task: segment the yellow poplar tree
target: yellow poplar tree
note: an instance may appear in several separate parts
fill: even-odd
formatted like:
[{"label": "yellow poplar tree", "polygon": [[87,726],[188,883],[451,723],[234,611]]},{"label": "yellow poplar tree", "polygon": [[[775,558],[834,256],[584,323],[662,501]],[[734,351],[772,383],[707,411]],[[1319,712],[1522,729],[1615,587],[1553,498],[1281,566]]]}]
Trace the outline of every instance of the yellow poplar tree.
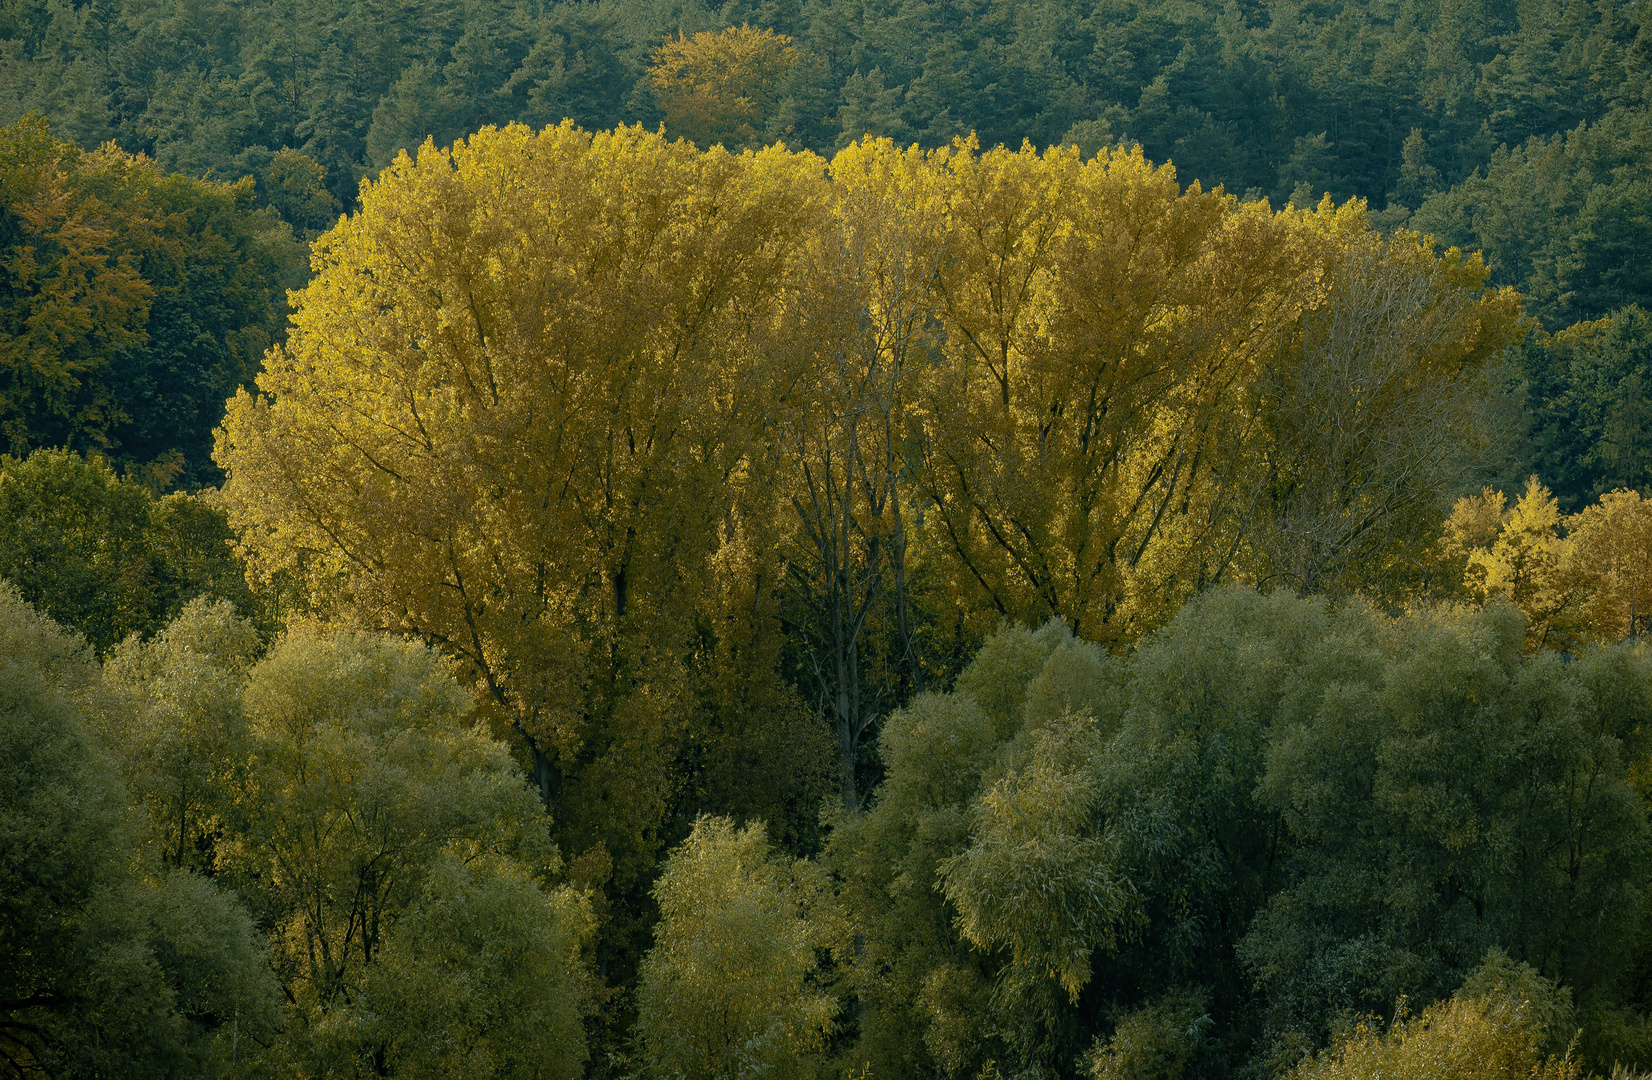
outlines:
[{"label": "yellow poplar tree", "polygon": [[792,525],[785,553],[799,638],[817,694],[836,730],[839,777],[845,806],[857,806],[856,759],[859,745],[881,713],[913,689],[922,689],[924,676],[911,625],[912,504],[916,491],[917,396],[931,366],[934,279],[945,252],[940,179],[916,146],[903,151],[884,141],[852,145],[836,156],[831,166],[833,226],[810,247],[806,288],[793,307],[785,330],[797,376],[782,404],[777,486]]},{"label": "yellow poplar tree", "polygon": [[[1495,538],[1480,546],[1463,545],[1467,548],[1465,582],[1471,595],[1480,600],[1500,597],[1516,605],[1525,617],[1528,647],[1564,647],[1571,639],[1586,583],[1577,571],[1573,539],[1566,534],[1567,521],[1552,493],[1533,475],[1517,502],[1505,511],[1506,500],[1499,492],[1480,499],[1501,512]],[[1471,502],[1461,503],[1448,526],[1466,530],[1484,515]]]},{"label": "yellow poplar tree", "polygon": [[1644,634],[1652,622],[1652,503],[1633,490],[1617,490],[1604,494],[1599,502],[1584,509],[1568,521],[1576,565],[1592,586],[1586,606],[1586,618],[1592,629],[1605,640],[1618,641]]},{"label": "yellow poplar tree", "polygon": [[926,397],[925,484],[934,508],[925,525],[952,565],[956,592],[978,609],[1034,625],[1057,615],[1084,637],[1112,640],[1138,631],[1190,588],[1222,574],[1216,533],[1224,522],[1223,451],[1243,437],[1242,392],[1277,332],[1299,312],[1313,290],[1313,246],[1265,208],[1193,186],[1184,194],[1170,166],[1152,167],[1137,150],[1114,149],[1085,163],[1073,148],[976,151],[964,141],[931,157],[948,190],[948,257],[937,279],[947,362]]},{"label": "yellow poplar tree", "polygon": [[535,133],[521,126],[486,130],[447,151],[428,144],[364,187],[361,211],[317,242],[312,283],[298,294],[288,344],[270,352],[258,391],[232,400],[218,441],[228,503],[256,573],[302,573],[319,603],[364,624],[420,634],[465,662],[488,699],[527,737],[567,850],[606,846],[623,881],[652,864],[656,827],[674,792],[673,755],[692,697],[684,669],[697,645],[694,614],[739,501],[751,433],[772,396],[764,339],[797,249],[823,211],[821,162],[807,155],[703,153],[634,127],[591,136],[566,124]]},{"label": "yellow poplar tree", "polygon": [[1251,444],[1255,493],[1244,559],[1247,576],[1262,586],[1284,585],[1303,591],[1397,593],[1418,576],[1425,563],[1424,548],[1446,508],[1446,500],[1480,465],[1489,425],[1489,361],[1521,335],[1519,298],[1509,289],[1487,288],[1488,271],[1478,256],[1465,257],[1454,249],[1437,256],[1430,241],[1402,230],[1385,239],[1367,230],[1357,203],[1335,212],[1327,200],[1315,213],[1297,215],[1302,226],[1328,236],[1332,248],[1323,265],[1324,296],[1294,323],[1255,385],[1252,407],[1260,422]]},{"label": "yellow poplar tree", "polygon": [[648,80],[663,110],[667,132],[705,146],[722,143],[736,148],[759,144],[780,103],[788,76],[800,57],[789,36],[744,25],[716,32],[707,31],[666,40],[655,52]]}]

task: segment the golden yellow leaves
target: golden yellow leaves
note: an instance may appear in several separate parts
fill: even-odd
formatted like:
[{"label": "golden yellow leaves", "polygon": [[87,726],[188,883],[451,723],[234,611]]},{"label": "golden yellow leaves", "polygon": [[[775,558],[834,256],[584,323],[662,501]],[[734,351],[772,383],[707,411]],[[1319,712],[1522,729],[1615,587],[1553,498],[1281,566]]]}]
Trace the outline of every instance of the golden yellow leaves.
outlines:
[{"label": "golden yellow leaves", "polygon": [[1528,647],[1570,649],[1586,642],[1619,642],[1652,631],[1652,503],[1631,490],[1614,490],[1578,513],[1565,515],[1551,492],[1533,477],[1512,507],[1502,492],[1486,488],[1481,495],[1460,500],[1446,525],[1442,551],[1460,567],[1466,591],[1477,600],[1500,598],[1518,606],[1527,623]]},{"label": "golden yellow leaves", "polygon": [[[1405,237],[1379,242],[1355,206],[1279,213],[1177,183],[1174,172],[1123,149],[1083,162],[1072,149],[979,151],[967,140],[929,153],[874,140],[845,149],[823,177],[820,159],[775,148],[742,156],[694,149],[633,128],[590,136],[567,125],[536,133],[515,126],[401,160],[365,191],[363,209],[316,245],[317,280],[300,296],[289,352],[273,354],[261,390],[232,408],[221,448],[244,497],[237,503],[261,564],[276,570],[301,550],[334,592],[448,637],[478,664],[503,649],[483,628],[503,609],[515,631],[623,616],[632,599],[695,593],[681,565],[710,548],[734,481],[775,482],[749,462],[779,414],[818,392],[824,323],[794,317],[831,279],[866,320],[857,343],[883,378],[884,461],[910,514],[924,521],[913,558],[932,565],[963,609],[1039,622],[1053,614],[1095,637],[1133,636],[1200,583],[1235,573],[1256,494],[1257,381],[1283,354],[1324,348],[1298,322],[1359,279],[1428,283],[1420,312],[1449,311],[1436,335],[1398,357],[1390,391],[1410,393],[1472,367],[1507,340],[1519,312],[1511,297],[1484,292],[1484,268]],[[728,38],[755,50],[756,31]]]},{"label": "golden yellow leaves", "polygon": [[743,25],[718,32],[708,31],[667,40],[656,51],[648,80],[664,112],[667,131],[703,146],[722,144],[737,148],[762,144],[764,133],[757,127],[773,114],[800,54],[789,36]]},{"label": "golden yellow leaves", "polygon": [[[931,164],[948,178],[946,248],[936,279],[945,364],[929,405],[923,449],[933,546],[964,571],[954,580],[973,608],[1035,623],[1056,615],[1088,637],[1126,641],[1163,618],[1198,587],[1228,577],[1313,583],[1281,570],[1270,535],[1303,515],[1293,478],[1280,477],[1280,450],[1302,467],[1311,448],[1279,445],[1281,411],[1294,423],[1313,425],[1322,402],[1287,400],[1272,383],[1282,369],[1321,359],[1321,343],[1303,338],[1304,320],[1323,310],[1354,308],[1378,278],[1422,282],[1410,312],[1451,311],[1438,336],[1392,350],[1391,390],[1419,409],[1424,384],[1440,389],[1508,342],[1519,310],[1510,297],[1484,295],[1483,277],[1451,255],[1442,260],[1410,236],[1384,242],[1369,231],[1359,205],[1276,214],[1194,186],[1183,193],[1172,170],[1120,149],[1085,163],[1069,150],[976,153],[965,144]],[[1439,496],[1423,446],[1402,462],[1360,461],[1403,487],[1403,502],[1434,506]],[[1432,434],[1462,443],[1474,436],[1459,425]],[[1348,519],[1346,510],[1320,506],[1312,517]],[[1362,511],[1379,517],[1394,508],[1392,499]],[[1358,365],[1371,348],[1344,357]],[[1320,488],[1356,477],[1325,477]]]},{"label": "golden yellow leaves", "polygon": [[[776,596],[789,590],[794,641],[810,638],[837,697],[848,801],[856,738],[883,707],[852,685],[868,640],[922,679],[909,602],[919,589],[930,620],[968,638],[1005,616],[1035,625],[1055,616],[1089,639],[1131,640],[1207,582],[1262,577],[1274,548],[1255,539],[1286,520],[1314,443],[1285,439],[1279,413],[1321,406],[1273,393],[1267,377],[1318,348],[1305,318],[1364,298],[1358,282],[1425,282],[1409,313],[1450,312],[1435,339],[1390,351],[1394,392],[1413,400],[1466,373],[1505,340],[1518,308],[1484,289],[1483,269],[1404,238],[1376,239],[1356,206],[1279,214],[1192,186],[1125,149],[1084,161],[1072,149],[980,151],[967,139],[929,152],[872,139],[825,161],[778,146],[736,155],[628,127],[591,135],[566,124],[535,133],[517,125],[400,159],[363,193],[362,210],[320,240],[286,348],[271,353],[258,390],[233,401],[218,442],[234,518],[257,572],[301,574],[319,604],[368,624],[418,633],[468,664],[480,688],[529,735],[546,792],[559,785],[573,851],[604,842],[621,878],[645,866],[673,792],[667,763],[705,701],[781,702],[775,650],[753,646],[781,617]],[[1396,471],[1406,506],[1433,496],[1426,454]],[[1359,457],[1316,489],[1336,491],[1349,470],[1385,467]],[[749,680],[740,690],[695,680]]]},{"label": "golden yellow leaves", "polygon": [[621,877],[649,864],[656,823],[673,796],[671,762],[699,691],[683,668],[699,644],[697,618],[721,603],[710,591],[740,588],[714,559],[749,489],[749,458],[777,392],[769,342],[799,247],[818,232],[826,198],[819,160],[777,150],[736,157],[629,128],[593,136],[566,126],[534,133],[520,127],[486,131],[448,152],[427,145],[415,160],[404,157],[364,192],[363,209],[317,244],[315,281],[301,294],[287,347],[270,355],[258,394],[236,398],[225,420],[218,451],[233,473],[228,498],[259,573],[301,572],[319,603],[364,623],[418,633],[464,661],[479,687],[530,737],[546,792],[560,784],[569,806],[558,817],[572,851],[606,842]]},{"label": "golden yellow leaves", "polygon": [[738,159],[720,151],[703,154],[634,128],[592,136],[565,126],[535,134],[519,127],[485,132],[448,152],[427,146],[415,161],[404,157],[364,194],[363,210],[317,244],[315,282],[301,295],[287,351],[273,354],[260,383],[262,405],[247,397],[231,407],[222,444],[236,474],[244,523],[271,535],[255,556],[274,570],[301,551],[330,565],[326,583],[376,611],[397,610],[408,625],[441,634],[490,671],[517,652],[494,636],[531,634],[537,623],[571,628],[626,617],[629,603],[672,606],[683,561],[705,556],[727,500],[722,491],[747,446],[743,426],[760,415],[764,376],[754,343],[796,246],[812,232],[822,199],[807,159],[775,151]]}]

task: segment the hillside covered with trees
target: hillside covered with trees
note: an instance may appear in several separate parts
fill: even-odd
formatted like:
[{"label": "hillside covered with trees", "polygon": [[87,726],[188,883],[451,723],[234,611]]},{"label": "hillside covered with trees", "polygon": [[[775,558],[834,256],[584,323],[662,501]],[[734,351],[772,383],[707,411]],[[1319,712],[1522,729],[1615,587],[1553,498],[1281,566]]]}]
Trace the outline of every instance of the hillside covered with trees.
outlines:
[{"label": "hillside covered with trees", "polygon": [[[136,271],[162,290],[130,315],[98,320],[135,331],[148,350],[125,350],[109,404],[83,429],[19,434],[31,421],[6,420],[12,450],[81,442],[144,464],[180,453],[187,479],[216,483],[205,439],[212,415],[166,444],[153,435],[154,386],[165,386],[169,409],[189,411],[197,372],[245,381],[263,346],[234,336],[251,327],[279,335],[285,290],[303,282],[305,261],[286,252],[266,220],[278,217],[305,243],[357,204],[357,184],[430,137],[443,146],[487,124],[574,122],[590,131],[630,122],[734,149],[780,141],[828,156],[866,133],[933,147],[975,132],[983,146],[1074,142],[1087,156],[1110,144],[1139,145],[1150,161],[1175,163],[1180,180],[1283,206],[1364,198],[1378,228],[1406,225],[1485,257],[1497,283],[1519,287],[1534,321],[1531,344],[1508,373],[1530,430],[1497,479],[1507,487],[1537,470],[1572,511],[1615,487],[1646,482],[1613,446],[1651,441],[1623,380],[1647,378],[1648,337],[1639,306],[1652,303],[1652,219],[1646,214],[1652,95],[1652,34],[1645,5],[1608,0],[1206,5],[1040,0],[947,4],[602,2],[494,4],[42,2],[11,0],[0,8],[0,124],[37,112],[59,137],[89,152],[109,141],[165,173],[248,187],[229,199],[258,220],[206,222],[202,206],[189,227],[235,249],[249,293],[218,293],[180,325],[170,302],[184,286],[157,266]],[[99,358],[119,344],[112,340],[86,346]],[[118,250],[131,231],[109,222]],[[107,165],[64,164],[64,176]]]},{"label": "hillside covered with trees", "polygon": [[1043,3],[776,6],[54,3],[0,3],[0,1072],[0,1076],[722,1078],[1576,1078],[1652,1072],[1652,348],[1647,182],[1652,9],[1643,4],[1213,6]]}]

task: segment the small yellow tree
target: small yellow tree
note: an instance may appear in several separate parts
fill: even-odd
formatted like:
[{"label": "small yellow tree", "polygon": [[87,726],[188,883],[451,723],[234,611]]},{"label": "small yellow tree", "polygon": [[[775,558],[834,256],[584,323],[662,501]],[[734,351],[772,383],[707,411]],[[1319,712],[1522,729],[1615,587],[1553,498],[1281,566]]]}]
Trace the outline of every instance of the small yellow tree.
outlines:
[{"label": "small yellow tree", "polygon": [[649,74],[650,83],[664,111],[667,130],[704,147],[720,143],[735,149],[764,143],[769,127],[783,98],[787,78],[800,56],[790,37],[745,26],[667,39],[656,52]]},{"label": "small yellow tree", "polygon": [[[1484,492],[1480,497],[1462,500],[1447,525],[1446,547],[1462,550],[1465,563],[1464,582],[1470,594],[1479,600],[1501,597],[1515,604],[1526,618],[1528,645],[1535,648],[1563,646],[1568,641],[1585,594],[1583,576],[1576,570],[1572,539],[1566,535],[1568,523],[1552,493],[1534,476],[1529,479],[1525,491],[1511,509],[1503,510],[1506,502],[1501,493]],[[1497,523],[1495,535],[1488,535],[1493,517]]]},{"label": "small yellow tree", "polygon": [[1582,1075],[1581,1065],[1568,1055],[1545,1055],[1557,1036],[1563,1044],[1568,1033],[1560,1029],[1570,1017],[1569,992],[1557,991],[1525,964],[1516,964],[1495,950],[1452,999],[1435,1004],[1414,1017],[1402,1011],[1386,1033],[1362,1022],[1330,1049],[1291,1071],[1286,1080],[1375,1080],[1380,1077],[1404,1077],[1411,1080],[1573,1080]]},{"label": "small yellow tree", "polygon": [[1573,520],[1572,530],[1576,564],[1592,585],[1586,608],[1588,625],[1602,638],[1619,641],[1646,632],[1652,620],[1652,503],[1633,490],[1617,490],[1603,495],[1600,502],[1583,510]]}]

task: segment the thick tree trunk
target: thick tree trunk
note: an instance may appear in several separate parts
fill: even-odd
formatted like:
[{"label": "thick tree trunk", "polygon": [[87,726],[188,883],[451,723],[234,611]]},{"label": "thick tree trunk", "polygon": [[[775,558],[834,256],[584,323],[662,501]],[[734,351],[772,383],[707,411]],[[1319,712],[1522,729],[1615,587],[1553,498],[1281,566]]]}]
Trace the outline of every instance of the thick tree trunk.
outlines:
[{"label": "thick tree trunk", "polygon": [[842,713],[843,705],[840,696],[838,726],[842,793],[843,804],[847,810],[856,810],[859,804],[856,774],[856,752],[854,732],[848,720]]},{"label": "thick tree trunk", "polygon": [[562,776],[560,771],[533,739],[528,740],[533,760],[535,781],[544,805],[549,808],[552,801],[560,791]]}]

